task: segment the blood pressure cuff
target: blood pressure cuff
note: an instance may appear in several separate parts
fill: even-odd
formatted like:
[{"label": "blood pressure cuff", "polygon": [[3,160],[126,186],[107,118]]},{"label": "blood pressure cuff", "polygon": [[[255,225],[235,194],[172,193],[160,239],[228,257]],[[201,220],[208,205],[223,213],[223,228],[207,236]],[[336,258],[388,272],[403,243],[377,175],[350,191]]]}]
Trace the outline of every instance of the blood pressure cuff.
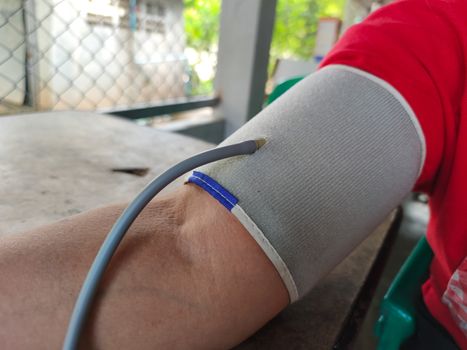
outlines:
[{"label": "blood pressure cuff", "polygon": [[291,303],[303,296],[327,273],[353,250],[398,205],[414,184],[423,166],[425,150],[424,137],[415,115],[403,97],[390,85],[369,73],[346,66],[333,65],[324,68],[303,80],[256,116],[221,144],[225,145],[259,137],[266,139],[266,144],[253,155],[236,157],[199,168],[188,179],[205,189],[235,215],[260,246],[276,268],[288,290]]}]

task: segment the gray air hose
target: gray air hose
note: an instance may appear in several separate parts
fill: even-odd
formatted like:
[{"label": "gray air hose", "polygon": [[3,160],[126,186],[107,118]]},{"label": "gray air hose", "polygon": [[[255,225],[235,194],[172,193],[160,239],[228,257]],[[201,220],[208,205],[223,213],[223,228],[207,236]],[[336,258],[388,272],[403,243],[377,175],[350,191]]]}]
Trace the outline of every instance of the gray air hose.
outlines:
[{"label": "gray air hose", "polygon": [[241,155],[253,154],[265,143],[265,139],[259,139],[242,142],[227,146],[221,147],[204,152],[187,159],[177,164],[152,181],[129,205],[117,220],[100,248],[83,284],[72,313],[63,347],[64,350],[73,350],[78,348],[79,340],[88,314],[98,287],[100,282],[107,267],[118,246],[131,225],[145,207],[159,192],[176,179],[186,173],[195,168],[218,160]]}]

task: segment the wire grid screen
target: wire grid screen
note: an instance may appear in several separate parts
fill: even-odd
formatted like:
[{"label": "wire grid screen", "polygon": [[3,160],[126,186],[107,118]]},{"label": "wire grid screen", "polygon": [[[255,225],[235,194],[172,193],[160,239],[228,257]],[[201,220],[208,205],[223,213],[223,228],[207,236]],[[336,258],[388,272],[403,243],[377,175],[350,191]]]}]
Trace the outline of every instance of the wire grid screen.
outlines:
[{"label": "wire grid screen", "polygon": [[137,107],[168,100],[183,100],[193,94],[192,76],[194,72],[186,55],[187,50],[183,19],[183,0],[32,0],[1,0],[0,8],[0,114],[13,113],[19,111],[79,109],[77,110],[106,110]]}]

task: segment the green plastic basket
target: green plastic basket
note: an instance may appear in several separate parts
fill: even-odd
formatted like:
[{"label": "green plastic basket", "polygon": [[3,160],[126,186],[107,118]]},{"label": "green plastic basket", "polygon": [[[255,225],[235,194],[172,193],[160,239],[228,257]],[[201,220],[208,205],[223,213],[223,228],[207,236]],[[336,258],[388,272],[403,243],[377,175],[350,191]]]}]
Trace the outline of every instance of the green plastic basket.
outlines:
[{"label": "green plastic basket", "polygon": [[278,98],[279,97],[289,89],[305,77],[303,76],[299,76],[284,81],[276,86],[268,97],[267,100],[266,105],[268,105]]},{"label": "green plastic basket", "polygon": [[420,294],[420,288],[428,276],[429,268],[433,255],[426,239],[422,237],[405,262],[392,283],[384,297],[380,309],[380,316],[375,327],[375,333],[379,339],[377,350],[396,350],[400,348],[401,344],[413,334],[416,328],[415,309],[416,301]]}]

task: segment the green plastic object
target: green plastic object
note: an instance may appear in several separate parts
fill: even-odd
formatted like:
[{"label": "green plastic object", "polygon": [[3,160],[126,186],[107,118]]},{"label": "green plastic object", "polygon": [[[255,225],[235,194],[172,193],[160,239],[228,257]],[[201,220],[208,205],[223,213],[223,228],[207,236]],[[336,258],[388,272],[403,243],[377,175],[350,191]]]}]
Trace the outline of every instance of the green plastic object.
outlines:
[{"label": "green plastic object", "polygon": [[289,89],[305,77],[303,76],[299,76],[297,77],[291,78],[281,83],[276,86],[268,97],[266,104],[267,106],[279,97]]},{"label": "green plastic object", "polygon": [[380,316],[376,324],[375,333],[379,339],[377,350],[396,350],[400,348],[401,344],[413,334],[416,328],[415,311],[416,300],[420,294],[420,288],[428,276],[429,268],[433,255],[426,239],[422,237],[404,263],[385,295],[381,304],[380,311]]}]

